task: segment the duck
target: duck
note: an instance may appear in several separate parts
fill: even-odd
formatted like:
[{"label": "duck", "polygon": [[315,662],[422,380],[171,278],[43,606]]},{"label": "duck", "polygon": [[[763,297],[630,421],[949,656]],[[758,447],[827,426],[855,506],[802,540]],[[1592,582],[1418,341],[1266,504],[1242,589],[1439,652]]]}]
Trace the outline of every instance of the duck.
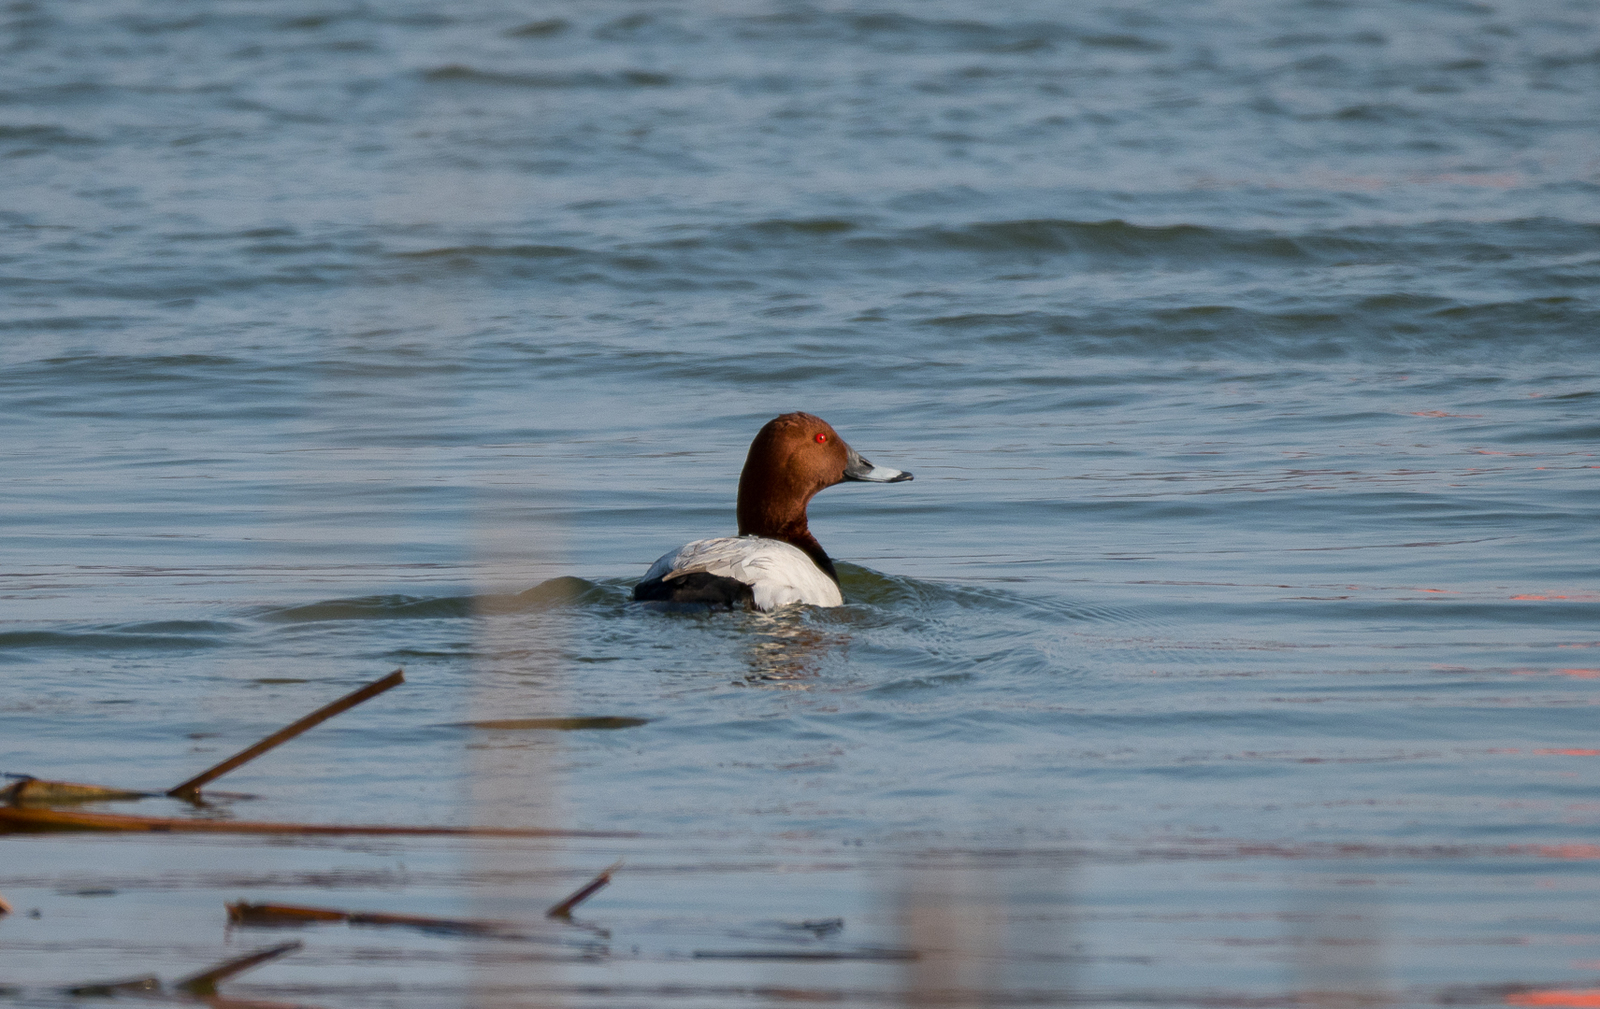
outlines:
[{"label": "duck", "polygon": [[914,479],[910,472],[874,465],[843,440],[828,422],[807,412],[781,414],[763,426],[752,441],[739,481],[736,511],[738,536],[697,540],[659,557],[632,591],[635,602],[692,604],[771,611],[796,603],[829,608],[842,605],[843,599],[835,564],[808,528],[807,507],[815,493],[842,482],[897,483]]}]

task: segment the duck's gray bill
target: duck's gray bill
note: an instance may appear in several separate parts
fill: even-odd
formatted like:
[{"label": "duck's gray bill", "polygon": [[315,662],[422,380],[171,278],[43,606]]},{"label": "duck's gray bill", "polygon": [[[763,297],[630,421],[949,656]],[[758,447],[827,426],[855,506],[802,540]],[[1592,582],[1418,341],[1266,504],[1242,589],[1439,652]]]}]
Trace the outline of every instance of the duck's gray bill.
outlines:
[{"label": "duck's gray bill", "polygon": [[861,456],[853,448],[848,450],[847,464],[844,471],[845,479],[850,480],[887,483],[913,480],[913,473],[885,467],[876,466]]}]

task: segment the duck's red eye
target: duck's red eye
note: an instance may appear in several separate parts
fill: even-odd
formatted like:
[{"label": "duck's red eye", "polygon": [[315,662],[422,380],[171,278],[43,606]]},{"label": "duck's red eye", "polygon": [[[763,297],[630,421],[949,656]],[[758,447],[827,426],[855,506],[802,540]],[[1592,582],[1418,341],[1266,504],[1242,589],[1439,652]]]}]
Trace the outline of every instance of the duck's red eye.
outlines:
[{"label": "duck's red eye", "polygon": [[815,435],[815,440],[819,445],[827,442],[827,435],[820,432]]}]

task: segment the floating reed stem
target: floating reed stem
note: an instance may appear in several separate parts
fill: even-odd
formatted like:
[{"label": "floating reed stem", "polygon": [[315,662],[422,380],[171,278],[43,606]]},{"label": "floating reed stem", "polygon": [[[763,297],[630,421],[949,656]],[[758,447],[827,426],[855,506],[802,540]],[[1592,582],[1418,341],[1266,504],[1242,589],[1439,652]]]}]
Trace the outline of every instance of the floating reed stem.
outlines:
[{"label": "floating reed stem", "polygon": [[154,975],[145,975],[137,977],[107,982],[93,982],[64,989],[66,994],[74,996],[111,997],[121,994],[154,994],[160,991],[160,979]]},{"label": "floating reed stem", "polygon": [[154,817],[7,806],[0,808],[0,833],[63,831],[259,834],[274,835],[383,835],[408,836],[531,837],[616,838],[635,837],[637,833],[538,828],[317,824],[285,822],[261,822]]},{"label": "floating reed stem", "polygon": [[345,910],[269,903],[255,904],[239,902],[226,905],[229,921],[233,923],[273,926],[305,925],[317,922],[340,921],[354,925],[399,926],[472,935],[490,935],[505,931],[506,927],[500,923],[375,912],[353,912]]},{"label": "floating reed stem", "polygon": [[[198,999],[213,1007],[235,1006],[278,1007],[278,1003],[242,1002],[218,997],[215,990],[218,984],[252,967],[301,948],[302,942],[293,941],[253,952],[224,962],[173,984],[168,991],[184,1000]],[[158,976],[144,975],[117,981],[93,982],[64,989],[66,995],[111,997],[127,994],[160,998],[164,993]]]},{"label": "floating reed stem", "polygon": [[202,786],[328,719],[404,682],[403,670],[398,669],[390,674],[359,689],[319,709],[270,735],[261,741],[167,791],[168,796],[193,800]]},{"label": "floating reed stem", "polygon": [[106,801],[149,797],[155,793],[133,791],[79,783],[47,780],[30,777],[26,777],[0,792],[0,799],[10,803],[36,803],[41,804]]},{"label": "floating reed stem", "polygon": [[229,960],[190,977],[174,983],[173,988],[195,996],[205,997],[214,995],[218,984],[250,968],[299,949],[304,945],[297,940],[260,950]]},{"label": "floating reed stem", "polygon": [[546,913],[546,917],[559,918],[570,917],[572,909],[608,884],[614,871],[620,868],[623,863],[620,860],[608,867],[586,884],[559,903],[551,907]]},{"label": "floating reed stem", "polygon": [[913,950],[887,949],[858,949],[854,950],[739,950],[727,951],[697,950],[692,954],[695,959],[760,960],[829,961],[903,961],[920,959],[920,953]]}]

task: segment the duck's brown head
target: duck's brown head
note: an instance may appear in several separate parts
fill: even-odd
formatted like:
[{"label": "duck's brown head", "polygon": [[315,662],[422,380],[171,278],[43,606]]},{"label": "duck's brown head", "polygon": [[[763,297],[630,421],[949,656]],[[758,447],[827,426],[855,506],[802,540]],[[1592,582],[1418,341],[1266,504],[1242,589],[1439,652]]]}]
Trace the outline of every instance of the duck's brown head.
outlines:
[{"label": "duck's brown head", "polygon": [[[827,422],[811,414],[798,412],[781,415],[765,425],[753,440],[740,478],[737,509],[738,530],[741,535],[759,535],[786,540],[814,555],[822,551],[808,531],[806,508],[811,498],[822,489],[847,480],[889,483],[912,480],[912,473],[872,465],[847,444]],[[831,573],[831,564],[821,565]]]}]

